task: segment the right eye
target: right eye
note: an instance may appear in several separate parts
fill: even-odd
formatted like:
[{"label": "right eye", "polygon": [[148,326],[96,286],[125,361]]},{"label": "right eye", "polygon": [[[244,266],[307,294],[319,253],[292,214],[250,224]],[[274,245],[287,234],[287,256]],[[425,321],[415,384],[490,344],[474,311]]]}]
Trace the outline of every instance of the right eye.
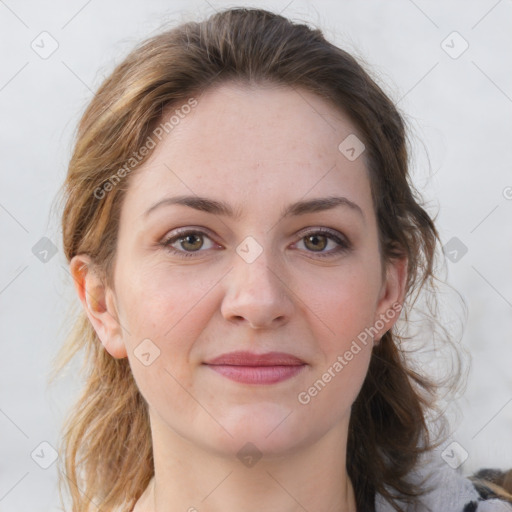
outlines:
[{"label": "right eye", "polygon": [[205,252],[200,250],[203,249],[205,245],[205,238],[211,242],[207,245],[206,249],[212,249],[214,244],[207,234],[198,230],[185,229],[163,240],[161,244],[163,246],[172,253],[182,257],[194,257],[194,253]]}]

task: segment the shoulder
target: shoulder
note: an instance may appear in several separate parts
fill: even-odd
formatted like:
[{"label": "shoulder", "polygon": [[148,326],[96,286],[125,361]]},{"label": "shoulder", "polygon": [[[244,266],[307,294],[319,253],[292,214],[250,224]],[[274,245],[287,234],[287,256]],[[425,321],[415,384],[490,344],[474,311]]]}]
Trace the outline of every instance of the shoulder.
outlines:
[{"label": "shoulder", "polygon": [[478,493],[478,500],[469,504],[467,512],[477,511],[476,512],[512,511],[512,469],[506,472],[498,469],[492,469],[486,468],[480,470],[468,477]]},{"label": "shoulder", "polygon": [[[416,507],[407,506],[405,502],[398,502],[404,512],[512,512],[512,493],[503,486],[508,474],[512,477],[512,471],[508,473],[493,469],[483,469],[470,476],[464,476],[460,468],[454,469],[447,465],[441,458],[438,453],[434,452],[419,465],[417,469],[409,474],[408,479],[412,482],[422,485],[427,491],[420,499]],[[375,501],[375,512],[394,512],[394,508],[377,493]]]}]

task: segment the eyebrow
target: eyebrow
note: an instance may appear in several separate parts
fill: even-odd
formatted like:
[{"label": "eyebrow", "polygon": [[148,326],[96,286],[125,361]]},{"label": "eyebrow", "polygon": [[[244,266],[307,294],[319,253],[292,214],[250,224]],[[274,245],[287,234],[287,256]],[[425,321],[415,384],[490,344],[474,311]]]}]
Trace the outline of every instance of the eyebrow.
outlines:
[{"label": "eyebrow", "polygon": [[[165,198],[159,201],[152,206],[143,214],[146,218],[150,213],[163,206],[175,205],[175,204],[187,206],[197,210],[217,215],[222,215],[236,219],[241,218],[241,209],[234,210],[228,203],[204,197],[187,195]],[[281,214],[281,219],[286,217],[295,216],[332,209],[339,206],[345,206],[356,212],[361,216],[363,221],[365,221],[365,216],[361,207],[352,201],[345,197],[339,196],[330,196],[330,197],[302,200],[291,204],[284,208]]]}]

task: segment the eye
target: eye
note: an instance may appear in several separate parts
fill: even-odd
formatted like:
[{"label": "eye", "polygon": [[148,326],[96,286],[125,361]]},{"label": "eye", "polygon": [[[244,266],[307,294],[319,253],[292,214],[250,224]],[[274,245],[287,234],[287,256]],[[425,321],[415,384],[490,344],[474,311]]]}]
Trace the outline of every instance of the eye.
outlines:
[{"label": "eye", "polygon": [[[326,257],[335,256],[347,251],[352,247],[349,241],[342,235],[325,228],[320,228],[306,233],[297,244],[298,246],[302,243],[308,252],[316,253],[317,256],[322,257]],[[326,251],[324,250],[330,246],[331,250]]]},{"label": "eye", "polygon": [[[201,249],[213,249],[214,244],[207,234],[198,230],[183,230],[175,235],[163,240],[161,244],[163,246],[172,253],[179,256],[188,257],[194,256],[193,253],[202,252]],[[205,245],[205,239],[209,241]]]},{"label": "eye", "polygon": [[[347,238],[335,231],[325,228],[318,228],[302,234],[302,238],[294,245],[302,249],[299,245],[304,244],[306,252],[313,253],[317,257],[333,257],[338,255],[351,249],[351,245]],[[220,246],[214,243],[208,234],[203,231],[196,229],[184,229],[165,239],[159,244],[173,254],[179,257],[195,257],[205,250],[219,248]]]}]

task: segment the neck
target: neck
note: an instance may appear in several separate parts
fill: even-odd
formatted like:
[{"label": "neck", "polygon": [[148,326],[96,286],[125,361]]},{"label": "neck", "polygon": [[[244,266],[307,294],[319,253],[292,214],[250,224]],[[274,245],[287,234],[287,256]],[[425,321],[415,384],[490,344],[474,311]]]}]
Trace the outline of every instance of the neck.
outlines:
[{"label": "neck", "polygon": [[135,507],[134,512],[174,512],[178,510],[190,512],[231,512],[243,510],[264,510],[270,512],[302,512],[306,510],[318,512],[356,512],[355,497],[351,482],[346,472],[346,445],[348,420],[330,431],[316,441],[279,456],[263,456],[257,462],[247,459],[247,464],[242,463],[235,454],[219,455],[190,442],[172,431],[159,420],[152,418],[152,430],[155,474],[144,495]]}]

